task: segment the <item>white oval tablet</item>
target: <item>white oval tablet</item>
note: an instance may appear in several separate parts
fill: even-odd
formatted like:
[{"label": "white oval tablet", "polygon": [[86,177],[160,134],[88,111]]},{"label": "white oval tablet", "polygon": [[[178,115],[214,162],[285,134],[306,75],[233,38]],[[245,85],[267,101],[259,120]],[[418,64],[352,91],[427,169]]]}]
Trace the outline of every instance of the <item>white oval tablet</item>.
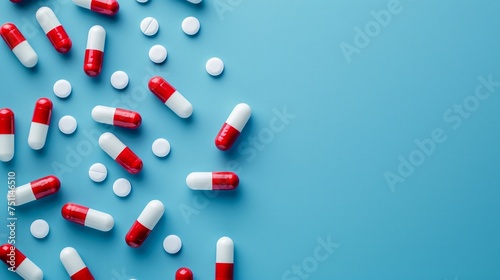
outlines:
[{"label": "white oval tablet", "polygon": [[176,235],[170,235],[166,237],[163,242],[163,247],[166,252],[170,254],[175,254],[179,252],[182,246],[182,242],[180,238]]},{"label": "white oval tablet", "polygon": [[160,45],[155,45],[150,49],[149,53],[149,57],[151,61],[158,64],[163,63],[166,59],[168,55],[167,49],[164,46]]},{"label": "white oval tablet", "polygon": [[66,98],[70,95],[72,91],[72,87],[70,83],[66,80],[63,79],[56,81],[53,87],[53,91],[56,96],[60,98]]},{"label": "white oval tablet", "polygon": [[114,88],[119,90],[123,89],[127,86],[129,82],[129,78],[127,74],[123,71],[117,71],[113,73],[110,79],[111,84]]},{"label": "white oval tablet", "polygon": [[147,0],[137,0],[138,3],[146,3],[149,1]]},{"label": "white oval tablet", "polygon": [[129,195],[131,191],[131,184],[127,179],[121,178],[115,181],[113,185],[113,191],[115,194],[116,195],[120,197],[125,197]]},{"label": "white oval tablet", "polygon": [[160,139],[155,140],[152,145],[152,150],[154,154],[158,157],[164,157],[168,155],[170,151],[171,147],[169,141],[163,138],[158,138]]},{"label": "white oval tablet", "polygon": [[155,18],[151,17],[146,17],[141,21],[140,28],[143,34],[144,34],[147,36],[152,36],[154,35],[158,32],[159,28],[159,24],[157,20]]},{"label": "white oval tablet", "polygon": [[94,163],[89,169],[89,176],[92,181],[97,182],[101,182],[105,180],[107,176],[107,168],[101,163]]},{"label": "white oval tablet", "polygon": [[59,120],[58,126],[61,132],[68,135],[74,133],[77,128],[77,123],[76,119],[72,116],[68,115],[64,116]]},{"label": "white oval tablet", "polygon": [[189,2],[194,4],[198,4],[202,2],[202,0],[186,0]]},{"label": "white oval tablet", "polygon": [[206,64],[206,70],[208,73],[209,74],[213,76],[217,76],[221,74],[222,73],[224,69],[224,65],[223,61],[219,58],[217,57],[213,57],[208,60]]},{"label": "white oval tablet", "polygon": [[181,25],[183,32],[187,34],[188,35],[193,35],[197,34],[200,28],[200,23],[198,19],[194,17],[191,16],[184,19]]},{"label": "white oval tablet", "polygon": [[49,231],[50,228],[48,223],[44,220],[42,219],[38,219],[34,221],[33,221],[30,227],[31,234],[36,238],[40,239],[44,238],[48,235]]}]

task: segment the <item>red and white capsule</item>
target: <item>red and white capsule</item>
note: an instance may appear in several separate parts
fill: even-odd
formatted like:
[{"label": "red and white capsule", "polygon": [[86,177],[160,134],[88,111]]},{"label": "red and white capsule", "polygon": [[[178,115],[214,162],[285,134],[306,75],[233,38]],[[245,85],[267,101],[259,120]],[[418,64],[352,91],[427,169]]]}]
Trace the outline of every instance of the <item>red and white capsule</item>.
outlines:
[{"label": "red and white capsule", "polygon": [[37,280],[43,280],[43,274],[42,270],[13,245],[9,244],[4,244],[0,246],[0,259],[8,266],[9,270],[14,270],[20,277],[24,279]]},{"label": "red and white capsule", "polygon": [[164,206],[162,202],[158,200],[151,200],[146,206],[138,218],[134,223],[126,235],[125,240],[128,246],[135,248],[140,247],[149,235],[163,215],[165,210]]},{"label": "red and white capsule", "polygon": [[191,103],[171,85],[163,78],[159,76],[154,76],[156,77],[151,78],[148,84],[150,91],[154,94],[168,107],[181,118],[187,118],[191,116],[193,112],[193,107]]},{"label": "red and white capsule", "polygon": [[96,25],[91,27],[88,33],[87,45],[85,53],[84,62],[84,72],[89,76],[94,77],[99,75],[102,70],[102,68],[104,57],[104,52],[106,36],[106,31],[102,26]]},{"label": "red and white capsule", "polygon": [[186,183],[188,187],[194,190],[233,190],[237,188],[239,184],[239,178],[237,174],[233,172],[193,172],[188,175],[186,179]]},{"label": "red and white capsule", "polygon": [[175,276],[175,280],[193,280],[193,275],[192,271],[188,268],[184,267],[177,269]]},{"label": "red and white capsule", "polygon": [[119,4],[117,0],[73,0],[73,3],[79,6],[104,15],[112,16],[119,12]]},{"label": "red and white capsule", "polygon": [[106,232],[110,231],[114,226],[114,220],[112,216],[106,213],[84,206],[73,203],[68,203],[63,206],[61,212],[63,218],[69,221],[91,228],[101,231]]},{"label": "red and white capsule", "polygon": [[94,107],[92,111],[92,118],[97,122],[125,128],[134,129],[138,128],[141,125],[142,119],[141,115],[139,113],[129,110],[104,106],[99,106]]},{"label": "red and white capsule", "polygon": [[18,206],[31,202],[56,193],[59,191],[61,185],[59,179],[52,175],[51,175],[33,181],[27,184],[21,186],[14,189],[14,192],[9,192],[8,195],[9,199],[14,194],[15,205]]},{"label": "red and white capsule", "polygon": [[0,29],[0,34],[8,46],[12,51],[18,59],[25,67],[30,68],[34,67],[38,61],[38,56],[34,50],[17,27],[12,23],[5,23]]},{"label": "red and white capsule", "polygon": [[229,150],[234,144],[238,138],[248,121],[251,116],[251,109],[249,105],[244,103],[240,103],[235,106],[230,115],[220,130],[218,134],[215,139],[215,144],[218,149],[225,151]]},{"label": "red and white capsule", "polygon": [[218,240],[216,247],[216,261],[215,276],[215,280],[233,280],[234,262],[234,244],[232,240],[228,237],[223,237]]},{"label": "red and white capsule", "polygon": [[13,111],[7,108],[2,108],[0,111],[0,161],[5,162],[9,161],[13,158],[14,154],[14,148],[15,128],[14,115]]},{"label": "red and white capsule", "polygon": [[46,98],[41,98],[37,100],[35,106],[32,121],[28,137],[28,143],[30,147],[34,150],[38,150],[42,149],[45,145],[49,127],[52,113],[53,105],[50,99]]},{"label": "red and white capsule", "polygon": [[72,42],[69,36],[64,28],[56,16],[52,9],[45,7],[40,7],[36,13],[36,18],[41,27],[49,40],[53,46],[57,51],[61,53],[65,53],[69,52],[72,46]]},{"label": "red and white capsule", "polygon": [[88,268],[83,261],[78,252],[74,248],[70,247],[65,247],[60,253],[60,259],[64,267],[69,275],[71,280],[93,280],[95,279]]},{"label": "red and white capsule", "polygon": [[141,159],[128,147],[122,142],[112,133],[106,132],[101,135],[99,139],[99,144],[102,149],[114,160],[130,173],[135,174],[139,173],[143,167],[143,163]]}]

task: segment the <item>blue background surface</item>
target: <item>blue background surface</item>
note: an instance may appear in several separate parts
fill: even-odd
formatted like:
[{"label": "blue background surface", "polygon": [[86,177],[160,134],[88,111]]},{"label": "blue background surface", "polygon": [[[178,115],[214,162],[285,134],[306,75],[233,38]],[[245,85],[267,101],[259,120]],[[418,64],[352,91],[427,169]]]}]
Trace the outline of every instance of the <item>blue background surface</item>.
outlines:
[{"label": "blue background surface", "polygon": [[[58,194],[17,208],[16,243],[25,254],[43,269],[47,280],[68,278],[58,256],[62,247],[75,246],[97,279],[173,279],[176,269],[184,265],[193,269],[196,280],[213,279],[216,241],[225,234],[235,241],[235,279],[500,279],[500,143],[498,83],[485,87],[479,80],[500,81],[499,1],[452,1],[329,1],[204,0],[199,7],[182,0],[152,0],[144,6],[131,0],[122,1],[118,16],[110,18],[79,8],[69,0],[31,1],[21,6],[5,0],[0,3],[0,20],[17,24],[40,56],[36,69],[25,69],[2,42],[0,49],[0,107],[11,107],[16,115],[16,152],[14,161],[0,164],[0,181],[7,193],[7,172],[15,171],[18,186],[49,174],[58,174],[63,184]],[[110,105],[140,111],[144,124],[138,131],[112,130],[143,159],[145,166],[140,175],[129,175],[97,146],[97,137],[111,127],[95,123],[89,114],[95,105]],[[190,191],[184,181],[191,171],[233,170],[239,173],[242,183],[237,191],[216,194]],[[216,149],[212,141],[235,104],[245,101],[253,107],[253,115],[234,149],[226,154]],[[142,248],[132,249],[125,244],[124,236],[147,202],[153,199],[163,200],[167,211]],[[115,217],[115,228],[107,234],[79,226],[62,219],[59,208],[70,201],[110,213]],[[154,75],[165,76],[194,106],[194,115],[188,120],[180,119],[147,90],[147,80]],[[68,55],[57,54],[34,19],[36,10],[45,4],[53,8],[75,44]],[[44,95],[55,102],[52,122],[46,147],[40,152],[29,149],[27,139],[34,102]],[[97,23],[105,27],[108,33],[103,73],[97,78],[87,77],[81,70],[88,29]],[[48,221],[52,229],[47,239],[37,240],[29,233],[30,223],[39,217]],[[158,66],[150,62],[146,53],[153,44],[164,44],[170,52],[166,63]],[[158,35],[150,39],[140,32],[139,23],[145,16],[156,16],[161,26]],[[203,66],[211,56],[221,56],[227,67],[220,78],[209,77]],[[102,161],[110,171],[105,183],[92,183],[87,174],[90,164]],[[170,155],[162,160],[153,156],[150,144],[158,137],[166,137],[173,147]],[[70,137],[57,130],[57,120],[68,113],[77,118],[80,128]],[[162,248],[163,237],[177,233],[185,244],[179,255],[168,255]],[[186,36],[179,28],[183,18],[194,15],[202,22],[201,32],[195,37]],[[132,80],[124,92],[113,90],[108,79],[115,70],[125,70]],[[73,83],[73,94],[66,100],[56,98],[51,91],[54,81],[63,78]],[[132,194],[123,200],[112,193],[112,183],[122,176],[132,181]],[[397,11],[382,25],[375,23],[372,11],[389,10]],[[7,224],[7,202],[1,195],[0,220]],[[428,144],[435,130],[441,131],[440,143]],[[18,278],[1,268],[0,279]],[[368,31],[372,37],[358,38],[357,28]],[[0,226],[0,239],[7,240],[7,226]],[[346,56],[342,50],[348,43],[354,53]],[[426,155],[416,142],[428,143]],[[320,244],[329,240],[332,244],[328,252]],[[397,180],[390,183],[385,179],[389,173]],[[285,112],[291,116],[283,122],[279,117]],[[464,113],[454,111],[465,102]],[[66,166],[63,174],[53,166]],[[479,86],[481,99],[474,96]]]}]

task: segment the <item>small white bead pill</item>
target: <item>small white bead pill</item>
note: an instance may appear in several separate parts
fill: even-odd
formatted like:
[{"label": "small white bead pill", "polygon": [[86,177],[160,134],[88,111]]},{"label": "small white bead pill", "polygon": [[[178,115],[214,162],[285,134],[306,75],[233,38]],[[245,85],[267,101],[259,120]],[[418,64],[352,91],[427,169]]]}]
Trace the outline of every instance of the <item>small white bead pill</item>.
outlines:
[{"label": "small white bead pill", "polygon": [[166,59],[168,55],[167,49],[164,46],[160,45],[154,45],[149,51],[149,57],[151,61],[158,64],[163,63]]},{"label": "small white bead pill", "polygon": [[186,0],[189,2],[194,4],[198,4],[202,2],[202,0]]},{"label": "small white bead pill", "polygon": [[194,35],[199,32],[200,27],[200,23],[198,19],[194,17],[190,16],[191,17],[186,17],[183,21],[181,25],[183,32],[187,34],[188,35]]},{"label": "small white bead pill", "polygon": [[170,144],[167,140],[163,138],[159,138],[154,141],[152,145],[152,150],[154,154],[158,157],[166,157],[169,153],[171,148]]},{"label": "small white bead pill", "polygon": [[60,98],[66,98],[71,94],[72,90],[72,85],[66,80],[62,79],[57,81],[56,81],[53,87],[53,91],[56,96]]},{"label": "small white bead pill", "polygon": [[159,24],[158,22],[155,18],[151,17],[146,17],[141,21],[140,28],[144,35],[148,36],[152,36],[156,34],[158,32],[159,28]]},{"label": "small white bead pill", "polygon": [[74,133],[77,128],[77,123],[76,119],[73,116],[67,115],[61,118],[58,123],[59,130],[63,133],[68,135]]},{"label": "small white bead pill", "polygon": [[166,252],[170,254],[174,254],[178,253],[181,249],[182,245],[182,242],[180,238],[176,235],[170,235],[166,237],[163,242],[163,247]]},{"label": "small white bead pill", "polygon": [[147,0],[137,0],[138,3],[146,3],[149,1]]},{"label": "small white bead pill", "polygon": [[101,182],[105,180],[107,176],[107,168],[101,163],[94,163],[89,169],[89,176],[92,181],[97,182]]},{"label": "small white bead pill", "polygon": [[123,89],[127,86],[129,82],[129,78],[127,74],[123,71],[117,71],[113,73],[110,79],[111,84],[114,88],[119,90]]},{"label": "small white bead pill", "polygon": [[212,76],[217,76],[221,74],[223,72],[224,68],[224,63],[221,59],[217,57],[213,57],[208,60],[206,64],[206,71]]},{"label": "small white bead pill", "polygon": [[123,178],[120,178],[116,180],[113,185],[113,192],[119,197],[125,197],[129,195],[131,191],[131,184],[127,179]]},{"label": "small white bead pill", "polygon": [[30,227],[30,231],[32,235],[36,238],[40,239],[44,238],[48,235],[49,231],[50,228],[48,223],[44,220],[42,219],[38,219],[34,221],[33,221]]}]

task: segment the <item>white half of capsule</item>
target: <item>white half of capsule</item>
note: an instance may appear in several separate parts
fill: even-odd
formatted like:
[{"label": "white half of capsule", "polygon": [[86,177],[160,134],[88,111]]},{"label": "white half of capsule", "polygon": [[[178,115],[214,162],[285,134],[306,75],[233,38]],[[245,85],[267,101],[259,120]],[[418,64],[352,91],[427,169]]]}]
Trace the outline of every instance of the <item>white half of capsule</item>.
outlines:
[{"label": "white half of capsule", "polygon": [[234,128],[240,132],[242,131],[251,116],[251,109],[249,105],[245,103],[240,103],[235,106],[231,113],[226,121],[226,123],[230,125]]},{"label": "white half of capsule", "polygon": [[114,161],[118,156],[126,147],[126,145],[117,138],[114,134],[107,132],[101,135],[99,139],[99,145]]},{"label": "white half of capsule", "polygon": [[164,104],[168,107],[181,118],[187,118],[191,116],[193,112],[193,107],[191,103],[181,94],[177,91],[175,91],[167,100]]},{"label": "white half of capsule", "polygon": [[58,19],[52,9],[51,9],[47,7],[40,7],[36,13],[36,18],[41,27],[45,33],[46,34],[48,33],[55,28],[61,25],[60,21]]},{"label": "white half of capsule", "polygon": [[13,158],[14,154],[15,137],[14,134],[0,134],[0,161],[7,162],[11,160]]},{"label": "white half of capsule", "polygon": [[90,10],[91,8],[91,6],[92,0],[73,0],[73,3],[76,5]]},{"label": "white half of capsule", "polygon": [[[36,198],[33,192],[31,185],[31,183],[29,183],[18,187],[14,189],[15,193],[15,199],[14,197],[15,205],[15,206],[19,206],[30,202],[36,200]],[[9,196],[8,194],[8,198],[9,200]]]},{"label": "white half of capsule", "polygon": [[113,125],[114,121],[114,117],[116,110],[116,108],[104,106],[98,106],[94,107],[91,114],[94,121],[105,124]]},{"label": "white half of capsule", "polygon": [[216,263],[234,263],[234,244],[232,240],[228,237],[223,237],[218,240],[216,247]]},{"label": "white half of capsule", "polygon": [[213,186],[212,185],[212,172],[193,172],[188,175],[186,179],[186,183],[188,187],[194,190],[212,190]]},{"label": "white half of capsule", "polygon": [[147,228],[151,230],[154,228],[163,215],[165,210],[164,205],[161,201],[157,200],[153,200],[149,202],[141,213],[137,220],[140,223]]},{"label": "white half of capsule", "polygon": [[38,57],[36,53],[27,40],[25,40],[12,49],[12,51],[18,59],[25,67],[30,68],[34,67],[37,63],[38,61]]},{"label": "white half of capsule", "polygon": [[88,34],[87,46],[86,49],[89,50],[98,50],[102,52],[104,52],[106,33],[105,29],[101,26],[100,25],[96,25],[92,27],[91,27]]},{"label": "white half of capsule", "polygon": [[31,148],[35,150],[39,150],[43,148],[45,144],[48,132],[49,127],[48,125],[34,122],[32,122],[31,125],[28,137],[28,143]]},{"label": "white half of capsule", "polygon": [[106,213],[92,209],[89,209],[86,216],[84,225],[91,228],[102,231],[106,232],[111,230],[114,226],[114,220],[112,216]]},{"label": "white half of capsule", "polygon": [[15,271],[18,275],[24,279],[35,280],[42,280],[43,278],[43,273],[41,269],[28,258],[26,258],[16,269]]},{"label": "white half of capsule", "polygon": [[63,265],[70,277],[86,267],[85,263],[83,261],[78,253],[74,248],[70,247],[65,247],[60,253],[60,259]]}]

